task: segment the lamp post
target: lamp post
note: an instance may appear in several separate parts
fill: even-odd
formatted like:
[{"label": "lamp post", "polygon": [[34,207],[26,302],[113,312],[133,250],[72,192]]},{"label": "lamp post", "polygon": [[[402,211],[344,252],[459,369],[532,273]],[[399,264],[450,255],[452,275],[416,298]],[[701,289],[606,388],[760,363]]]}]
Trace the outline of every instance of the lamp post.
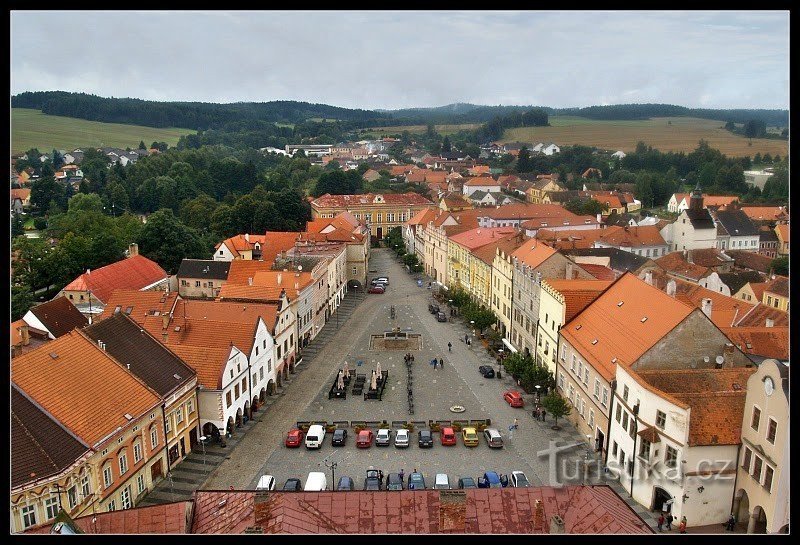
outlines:
[{"label": "lamp post", "polygon": [[499,365],[498,378],[502,378],[503,364],[504,354],[504,350],[505,349],[502,348],[498,349],[499,355]]},{"label": "lamp post", "polygon": [[540,402],[540,389],[542,387],[538,384],[535,385],[536,391],[536,404],[538,405]]},{"label": "lamp post", "polygon": [[474,326],[475,322],[474,320],[470,320],[470,322],[472,330],[472,336],[475,337],[475,331]]},{"label": "lamp post", "polygon": [[206,439],[208,438],[204,435],[200,437],[200,441],[202,446],[203,452],[203,464],[205,467],[206,463],[205,444]]}]

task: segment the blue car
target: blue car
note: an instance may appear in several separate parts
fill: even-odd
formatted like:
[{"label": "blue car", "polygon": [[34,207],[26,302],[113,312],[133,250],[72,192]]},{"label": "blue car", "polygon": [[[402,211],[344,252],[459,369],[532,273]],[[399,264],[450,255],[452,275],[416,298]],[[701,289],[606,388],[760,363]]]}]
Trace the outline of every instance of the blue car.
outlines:
[{"label": "blue car", "polygon": [[478,488],[502,488],[501,480],[499,476],[496,472],[492,471],[486,471],[483,476],[478,478]]}]

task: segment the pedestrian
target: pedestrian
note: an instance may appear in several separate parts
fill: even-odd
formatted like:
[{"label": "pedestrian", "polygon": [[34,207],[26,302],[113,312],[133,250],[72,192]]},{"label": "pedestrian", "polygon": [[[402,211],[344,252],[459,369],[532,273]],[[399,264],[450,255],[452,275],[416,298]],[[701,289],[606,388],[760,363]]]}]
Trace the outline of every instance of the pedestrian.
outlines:
[{"label": "pedestrian", "polygon": [[471,347],[471,339],[467,338],[467,345]]},{"label": "pedestrian", "polygon": [[734,531],[735,525],[735,518],[733,513],[731,513],[728,520],[726,527],[726,530],[730,531]]},{"label": "pedestrian", "polygon": [[452,350],[452,343],[450,342],[448,342],[448,352],[451,352]]},{"label": "pedestrian", "polygon": [[671,513],[668,513],[665,519],[666,523],[666,529],[670,531],[672,530],[672,526],[671,525],[674,519],[674,518]]},{"label": "pedestrian", "polygon": [[657,523],[658,532],[661,533],[662,531],[662,527],[665,521],[665,518],[663,512],[662,512],[659,517]]},{"label": "pedestrian", "polygon": [[533,415],[536,420],[539,420],[540,418],[540,410],[538,406],[535,406],[534,410],[533,411]]},{"label": "pedestrian", "polygon": [[464,340],[466,344],[468,341],[468,334],[465,334]]},{"label": "pedestrian", "polygon": [[513,423],[514,429],[518,429],[518,418],[515,418],[514,421],[514,425]]},{"label": "pedestrian", "polygon": [[543,407],[541,410],[541,421],[545,423],[546,411]]},{"label": "pedestrian", "polygon": [[439,369],[443,369],[443,360],[441,357],[439,360]]},{"label": "pedestrian", "polygon": [[403,482],[404,478],[404,469],[401,468],[399,475],[401,482]]},{"label": "pedestrian", "polygon": [[687,521],[686,517],[684,516],[683,516],[680,522],[679,527],[679,533],[684,534],[686,533]]}]

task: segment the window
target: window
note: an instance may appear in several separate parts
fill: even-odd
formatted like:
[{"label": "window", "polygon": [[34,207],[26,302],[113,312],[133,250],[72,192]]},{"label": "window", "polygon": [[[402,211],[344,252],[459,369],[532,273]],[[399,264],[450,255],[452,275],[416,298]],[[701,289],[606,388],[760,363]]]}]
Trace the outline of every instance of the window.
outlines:
[{"label": "window", "polygon": [[600,390],[600,383],[599,379],[595,379],[594,390],[594,397],[599,400]]},{"label": "window", "polygon": [[585,403],[585,399],[581,399],[580,402],[580,414],[582,418],[585,418],[585,408],[586,404]]},{"label": "window", "polygon": [[665,413],[661,411],[657,411],[656,414],[656,426],[661,429],[663,430],[665,427],[666,418],[666,414]]},{"label": "window", "polygon": [[108,502],[107,507],[107,511],[111,512],[116,510],[116,505],[115,500],[112,500]]},{"label": "window", "polygon": [[183,411],[182,407],[175,412],[176,420],[176,425],[182,423],[184,418]]},{"label": "window", "polygon": [[88,473],[84,473],[81,477],[81,494],[84,499],[90,496],[91,492],[90,479]]},{"label": "window", "polygon": [[137,494],[140,494],[144,492],[146,488],[145,479],[143,474],[140,474],[137,478]]},{"label": "window", "polygon": [[643,438],[641,439],[640,450],[639,455],[646,459],[650,459],[650,454],[651,444],[649,440]]},{"label": "window", "polygon": [[354,266],[352,269],[352,274],[355,275],[357,274],[357,267]]},{"label": "window", "polygon": [[589,380],[589,376],[588,363],[586,368],[584,368],[584,376],[583,381],[585,383],[583,384],[588,386]]},{"label": "window", "polygon": [[266,348],[266,340],[265,338],[262,342],[262,348]]},{"label": "window", "polygon": [[565,361],[566,357],[566,346],[562,346],[561,353],[561,360],[564,361]]},{"label": "window", "polygon": [[239,384],[238,383],[235,385],[234,392],[234,398],[238,400],[238,399],[240,396]]},{"label": "window", "polygon": [[127,456],[124,452],[119,458],[119,460],[120,475],[122,475],[127,472],[128,468]]},{"label": "window", "polygon": [[264,376],[264,374],[263,365],[259,370],[259,380],[263,380]]},{"label": "window", "polygon": [[109,488],[113,481],[112,470],[110,464],[103,467],[103,474],[104,488]]},{"label": "window", "polygon": [[280,345],[276,345],[277,347],[277,358],[281,358],[281,347]]},{"label": "window", "polygon": [[[194,403],[193,399],[189,399],[187,402],[187,413],[190,414],[194,413],[195,409],[194,407]],[[263,372],[263,368],[262,366],[262,370]],[[262,373],[262,377],[263,379],[263,375]]]},{"label": "window", "polygon": [[151,440],[151,449],[155,449],[158,444],[158,435],[157,428],[153,427],[150,434]]},{"label": "window", "polygon": [[625,464],[626,453],[621,449],[619,451],[619,459],[618,457],[621,466],[624,466]]},{"label": "window", "polygon": [[767,441],[774,445],[776,436],[777,426],[777,421],[769,417],[769,424],[767,432]]},{"label": "window", "polygon": [[244,393],[247,389],[247,379],[246,377],[242,379],[242,393]]},{"label": "window", "polygon": [[590,428],[593,428],[594,426],[594,410],[590,408],[588,424]]},{"label": "window", "polygon": [[676,449],[668,445],[665,452],[665,465],[672,468],[676,467],[677,463],[677,459],[678,453]]},{"label": "window", "polygon": [[138,440],[134,445],[133,448],[134,464],[138,464],[141,461],[142,457],[142,449],[141,444]]},{"label": "window", "polygon": [[564,388],[564,386],[565,378],[563,373],[559,373],[559,388],[563,390]]},{"label": "window", "polygon": [[58,499],[56,496],[52,496],[45,500],[46,520],[50,520],[56,517],[58,513]]},{"label": "window", "polygon": [[259,354],[259,348],[257,345],[255,348],[255,353],[257,357]]},{"label": "window", "polygon": [[166,417],[165,422],[165,430],[166,434],[167,434],[171,433],[172,427],[171,423],[172,419],[171,415],[170,415]]},{"label": "window", "polygon": [[750,448],[745,446],[744,449],[743,458],[741,466],[745,471],[750,472],[751,461],[752,455],[752,451]]},{"label": "window", "polygon": [[198,280],[199,281],[195,281],[195,287],[200,287],[201,282]]},{"label": "window", "polygon": [[760,483],[761,481],[761,476],[763,465],[763,459],[756,455],[754,458],[753,468],[752,475],[755,480]]},{"label": "window", "polygon": [[124,488],[121,493],[121,505],[123,509],[129,509],[132,507],[130,485]]},{"label": "window", "polygon": [[763,487],[769,492],[771,492],[771,486],[774,476],[774,472],[773,468],[768,465],[765,468],[765,473]]},{"label": "window", "polygon": [[617,423],[620,423],[621,421],[621,405],[617,405],[616,412],[616,419]]},{"label": "window", "polygon": [[752,416],[751,422],[751,426],[753,430],[758,431],[759,427],[760,419],[761,412],[759,408],[754,406]]},{"label": "window", "polygon": [[23,524],[24,528],[28,528],[37,524],[35,508],[35,505],[27,505],[22,507],[21,512],[23,520]]},{"label": "window", "polygon": [[629,436],[635,441],[635,435],[637,427],[636,424],[636,419],[635,415],[631,415],[630,420]]},{"label": "window", "polygon": [[569,393],[569,399],[570,401],[574,406],[575,402],[575,393],[574,388],[572,384],[570,384],[568,389]]},{"label": "window", "polygon": [[257,383],[258,379],[257,373],[254,373],[252,377],[251,385]]},{"label": "window", "polygon": [[617,456],[618,450],[618,445],[616,441],[613,442],[612,451],[612,456]]},{"label": "window", "polygon": [[627,411],[625,411],[623,412],[622,421],[622,426],[627,432],[628,426],[628,415]]},{"label": "window", "polygon": [[226,407],[228,408],[230,407],[232,403],[231,392],[229,391],[227,392],[226,393]]},{"label": "window", "polygon": [[608,389],[604,387],[603,390],[602,395],[602,399],[601,404],[603,407],[607,406],[608,394]]},{"label": "window", "polygon": [[629,389],[627,385],[625,385],[623,391],[623,400],[627,402],[628,399]]},{"label": "window", "polygon": [[[572,357],[570,369],[570,371],[574,373],[575,372],[576,362],[576,357],[573,353]],[[541,344],[541,339],[540,342]]]}]

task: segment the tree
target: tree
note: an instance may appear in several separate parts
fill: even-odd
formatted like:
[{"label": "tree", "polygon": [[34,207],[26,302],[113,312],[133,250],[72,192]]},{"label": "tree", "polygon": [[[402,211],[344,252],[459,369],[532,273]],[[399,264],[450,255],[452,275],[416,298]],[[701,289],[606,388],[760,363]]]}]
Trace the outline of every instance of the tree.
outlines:
[{"label": "tree", "polygon": [[64,158],[58,150],[54,149],[52,152],[52,165],[55,170],[59,170],[64,163]]},{"label": "tree", "polygon": [[784,128],[780,133],[782,137],[787,138],[788,138],[789,134],[789,130],[788,128]]},{"label": "tree", "polygon": [[157,262],[170,274],[175,274],[183,258],[207,258],[208,254],[197,231],[186,226],[176,217],[170,209],[161,209],[149,216],[147,222],[142,228],[138,241],[141,254]]},{"label": "tree", "polygon": [[217,201],[205,194],[201,194],[193,199],[183,201],[180,206],[180,217],[184,224],[201,232],[210,228],[210,221],[218,205]]},{"label": "tree", "polygon": [[140,142],[138,148],[139,149],[147,149],[147,148],[143,140],[140,140]]},{"label": "tree", "polygon": [[521,147],[517,160],[517,172],[522,173],[526,172],[530,172],[531,168],[530,153],[526,145]]},{"label": "tree", "polygon": [[334,194],[358,194],[363,193],[363,187],[364,181],[360,174],[356,171],[352,171],[344,172],[340,170],[328,172],[321,175],[318,180],[312,193],[316,197],[327,193]]},{"label": "tree", "polygon": [[608,205],[590,198],[588,199],[573,199],[563,204],[564,208],[578,215],[590,215],[594,216],[608,210]]},{"label": "tree", "polygon": [[641,172],[637,175],[635,189],[635,195],[642,203],[643,207],[647,208],[653,206],[654,197],[654,193],[652,185],[652,176],[646,172]]},{"label": "tree", "polygon": [[748,120],[744,125],[744,134],[747,138],[762,137],[766,135],[766,122],[759,120]]},{"label": "tree", "polygon": [[478,331],[482,333],[484,329],[492,325],[497,322],[497,317],[491,310],[484,307],[472,304],[465,309],[463,314],[466,320],[470,322],[474,322],[474,326]]},{"label": "tree", "polygon": [[785,276],[789,276],[789,260],[788,256],[784,256],[773,259],[770,266],[774,274]]},{"label": "tree", "polygon": [[[44,213],[48,210],[51,201],[60,201],[63,196],[63,189],[54,179],[52,173],[48,177],[43,174],[40,179],[33,181],[31,185],[31,191],[30,200],[33,207],[40,213]],[[45,170],[43,166],[42,170]]]},{"label": "tree", "polygon": [[34,298],[33,294],[28,286],[24,284],[12,284],[11,291],[11,320],[13,321],[21,319],[24,316],[34,303]]},{"label": "tree", "polygon": [[13,214],[12,217],[11,234],[12,238],[18,236],[24,235],[24,222],[23,217],[19,214]]},{"label": "tree", "polygon": [[441,151],[444,152],[451,152],[451,144],[450,140],[448,136],[444,136],[441,147]]},{"label": "tree", "polygon": [[541,400],[543,406],[551,416],[553,416],[555,422],[552,428],[556,430],[561,428],[557,423],[558,418],[568,416],[571,412],[571,408],[563,397],[555,390],[551,390],[551,392]]}]

